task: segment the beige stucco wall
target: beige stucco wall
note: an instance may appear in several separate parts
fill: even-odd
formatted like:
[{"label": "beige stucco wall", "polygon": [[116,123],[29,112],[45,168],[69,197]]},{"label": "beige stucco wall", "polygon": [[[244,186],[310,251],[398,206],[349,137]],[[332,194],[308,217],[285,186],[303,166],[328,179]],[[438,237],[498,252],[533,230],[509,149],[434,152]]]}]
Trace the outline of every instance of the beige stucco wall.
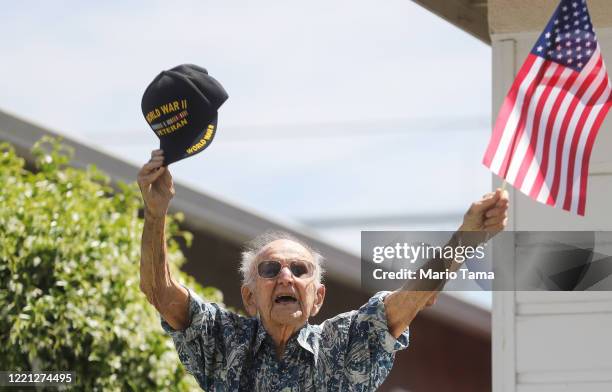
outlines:
[{"label": "beige stucco wall", "polygon": [[[488,0],[489,18],[489,26],[491,34],[536,31],[541,31],[549,19],[558,3],[558,0]],[[599,28],[612,27],[612,0],[588,0],[588,7],[596,30]]]}]

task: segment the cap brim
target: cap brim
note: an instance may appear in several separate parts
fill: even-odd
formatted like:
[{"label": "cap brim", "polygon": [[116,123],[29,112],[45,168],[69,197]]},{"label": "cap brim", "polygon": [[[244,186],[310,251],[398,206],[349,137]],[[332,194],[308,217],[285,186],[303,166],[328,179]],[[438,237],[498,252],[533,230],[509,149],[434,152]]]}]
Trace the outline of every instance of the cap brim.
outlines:
[{"label": "cap brim", "polygon": [[[202,126],[202,130],[191,139],[193,140],[187,140],[182,146],[177,146],[176,143],[170,143],[170,139],[160,139],[160,147],[164,152],[164,166],[198,154],[208,148],[212,142],[217,131],[218,113],[215,113],[213,117],[208,122]],[[212,130],[207,136],[207,132],[212,129]]]}]

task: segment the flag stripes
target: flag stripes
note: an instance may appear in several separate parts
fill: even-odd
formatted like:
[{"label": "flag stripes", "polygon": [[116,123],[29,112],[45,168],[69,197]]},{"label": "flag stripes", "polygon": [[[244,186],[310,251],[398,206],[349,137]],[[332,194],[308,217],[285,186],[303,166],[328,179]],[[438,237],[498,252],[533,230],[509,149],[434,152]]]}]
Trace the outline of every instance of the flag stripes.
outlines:
[{"label": "flag stripes", "polygon": [[491,140],[482,162],[495,173],[527,195],[541,202],[584,215],[586,194],[586,179],[588,175],[588,164],[596,134],[611,104],[611,88],[598,48],[581,73],[531,54],[519,72],[508,95],[505,99],[496,122]]}]

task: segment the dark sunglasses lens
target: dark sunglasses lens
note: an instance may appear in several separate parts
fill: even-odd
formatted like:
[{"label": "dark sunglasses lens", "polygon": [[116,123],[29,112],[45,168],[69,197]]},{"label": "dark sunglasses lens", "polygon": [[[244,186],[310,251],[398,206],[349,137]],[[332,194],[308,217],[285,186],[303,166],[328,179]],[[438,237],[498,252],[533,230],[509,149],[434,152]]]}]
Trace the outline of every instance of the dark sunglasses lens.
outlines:
[{"label": "dark sunglasses lens", "polygon": [[292,273],[295,277],[300,277],[307,276],[309,273],[309,268],[303,263],[295,262],[290,264],[290,269]]},{"label": "dark sunglasses lens", "polygon": [[272,278],[278,275],[279,271],[280,273],[281,266],[280,262],[274,261],[267,261],[259,264],[258,267],[258,274],[263,278]]}]

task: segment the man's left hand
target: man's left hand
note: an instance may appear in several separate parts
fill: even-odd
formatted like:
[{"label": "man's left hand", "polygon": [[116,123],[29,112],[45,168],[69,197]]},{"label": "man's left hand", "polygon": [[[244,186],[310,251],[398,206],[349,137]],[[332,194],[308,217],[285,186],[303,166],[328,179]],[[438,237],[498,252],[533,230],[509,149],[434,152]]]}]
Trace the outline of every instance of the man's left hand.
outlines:
[{"label": "man's left hand", "polygon": [[495,192],[485,194],[480,200],[473,203],[464,216],[464,220],[458,231],[462,232],[477,231],[486,232],[488,238],[490,238],[505,228],[507,223],[508,210],[509,200],[507,191],[498,188]]}]

